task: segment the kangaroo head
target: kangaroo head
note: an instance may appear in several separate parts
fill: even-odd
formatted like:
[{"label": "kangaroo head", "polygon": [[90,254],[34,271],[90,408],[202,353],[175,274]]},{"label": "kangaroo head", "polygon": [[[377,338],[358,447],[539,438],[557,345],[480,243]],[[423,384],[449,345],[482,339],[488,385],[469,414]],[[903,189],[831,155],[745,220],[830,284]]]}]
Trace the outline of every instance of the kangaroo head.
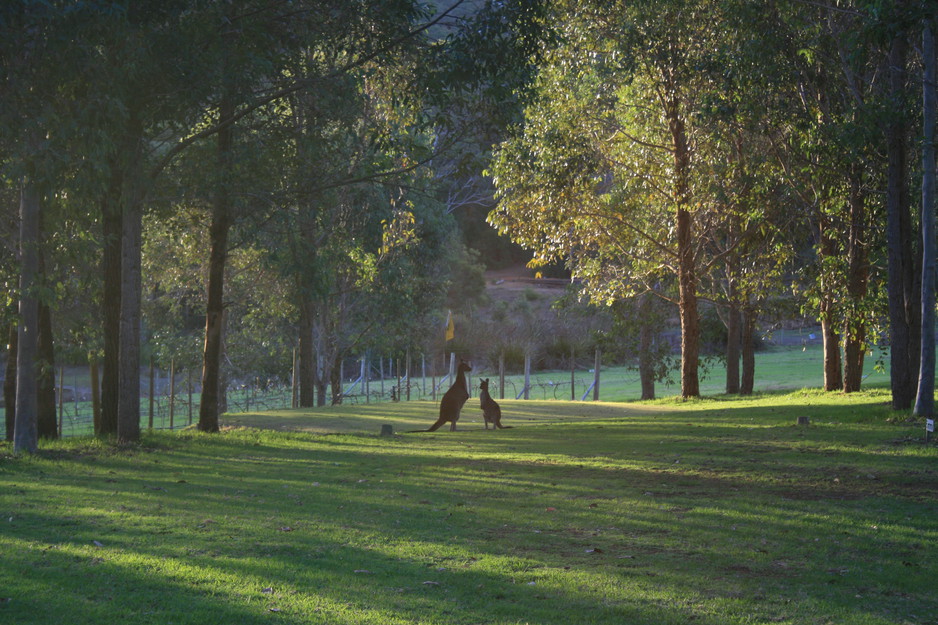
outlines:
[{"label": "kangaroo head", "polygon": [[480,389],[484,391],[488,391],[489,385],[489,379],[482,379],[480,383]]}]

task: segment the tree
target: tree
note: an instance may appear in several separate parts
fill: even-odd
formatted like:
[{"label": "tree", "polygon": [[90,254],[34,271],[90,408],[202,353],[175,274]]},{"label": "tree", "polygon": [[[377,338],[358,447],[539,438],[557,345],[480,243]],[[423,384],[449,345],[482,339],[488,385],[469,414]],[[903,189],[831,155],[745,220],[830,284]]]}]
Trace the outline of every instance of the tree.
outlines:
[{"label": "tree", "polygon": [[699,396],[699,323],[698,302],[701,274],[715,263],[705,255],[719,217],[710,200],[709,167],[718,157],[718,144],[706,142],[708,125],[714,123],[711,104],[717,98],[715,77],[734,57],[725,55],[719,42],[745,23],[734,3],[675,2],[596,4],[586,9],[561,2],[554,4],[565,42],[549,54],[534,86],[538,96],[527,109],[525,125],[496,152],[493,168],[500,204],[490,215],[491,222],[519,243],[534,250],[536,263],[562,261],[590,285],[596,302],[654,289],[666,271],[674,274],[681,329],[681,394],[686,397]]},{"label": "tree", "polygon": [[936,69],[936,49],[934,35],[935,22],[933,14],[925,18],[923,26],[922,47],[924,70],[923,83],[923,133],[922,166],[923,170],[921,216],[923,245],[922,252],[922,281],[921,300],[922,310],[921,353],[918,389],[914,410],[915,414],[931,419],[934,415],[935,353],[935,288],[936,264],[935,237],[935,189],[936,183],[935,130],[938,101],[938,73]]},{"label": "tree", "polygon": [[889,44],[888,61],[888,119],[884,129],[887,153],[886,228],[888,275],[887,283],[890,326],[890,377],[893,410],[908,410],[913,406],[920,353],[921,310],[920,305],[921,256],[917,252],[920,244],[915,240],[909,188],[909,144],[910,138],[908,60],[908,39],[911,27],[902,12],[908,8],[908,2],[900,0],[896,4],[898,15],[891,16],[895,31]]},{"label": "tree", "polygon": [[19,288],[20,297],[19,314],[19,327],[17,343],[17,375],[14,438],[14,452],[35,453],[38,445],[37,366],[39,342],[39,304],[36,292],[38,265],[40,195],[34,180],[26,179],[22,184],[20,208],[20,252],[21,274]]}]

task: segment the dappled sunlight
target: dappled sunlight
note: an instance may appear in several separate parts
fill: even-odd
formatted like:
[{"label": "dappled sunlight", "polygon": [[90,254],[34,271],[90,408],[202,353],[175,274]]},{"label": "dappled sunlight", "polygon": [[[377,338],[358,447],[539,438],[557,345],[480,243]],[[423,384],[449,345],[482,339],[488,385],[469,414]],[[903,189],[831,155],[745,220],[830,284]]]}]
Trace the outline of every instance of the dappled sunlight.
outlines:
[{"label": "dappled sunlight", "polygon": [[[613,406],[549,424],[550,406],[529,406],[544,412],[545,423],[496,432],[479,430],[381,436],[374,433],[317,434],[235,429],[213,436],[193,432],[155,435],[136,450],[92,453],[57,452],[0,464],[0,509],[4,523],[0,579],[10,600],[1,610],[43,615],[33,595],[59,610],[76,611],[89,624],[114,613],[126,620],[258,623],[280,618],[299,623],[476,623],[566,625],[572,612],[595,623],[743,623],[757,604],[761,621],[804,622],[807,614],[841,623],[902,623],[898,616],[935,607],[925,584],[935,566],[923,555],[938,536],[927,468],[934,458],[908,453],[888,444],[895,426],[861,424],[848,430],[833,424],[842,418],[820,409],[812,426],[802,429],[773,414],[773,403],[732,409],[723,402],[718,412],[665,409],[625,414]],[[54,592],[76,574],[87,578],[84,588]]]}]

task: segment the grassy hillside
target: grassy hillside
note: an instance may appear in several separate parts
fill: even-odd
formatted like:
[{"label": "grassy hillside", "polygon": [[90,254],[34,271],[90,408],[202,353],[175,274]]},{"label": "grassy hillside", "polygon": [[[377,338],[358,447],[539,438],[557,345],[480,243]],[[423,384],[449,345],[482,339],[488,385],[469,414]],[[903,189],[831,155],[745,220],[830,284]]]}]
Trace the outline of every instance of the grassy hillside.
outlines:
[{"label": "grassy hillside", "polygon": [[[153,433],[137,448],[120,450],[80,437],[49,445],[35,457],[11,457],[9,445],[0,446],[0,623],[303,623],[356,624],[781,623],[894,624],[934,622],[938,504],[934,496],[938,453],[921,442],[922,428],[888,412],[883,391],[844,396],[801,391],[744,401],[724,399],[633,404],[503,401],[507,431],[483,431],[471,399],[460,431],[379,436],[380,424],[392,423],[396,431],[425,426],[435,418],[431,401],[230,416],[223,434]],[[811,426],[795,426],[797,416],[810,416]]]}]

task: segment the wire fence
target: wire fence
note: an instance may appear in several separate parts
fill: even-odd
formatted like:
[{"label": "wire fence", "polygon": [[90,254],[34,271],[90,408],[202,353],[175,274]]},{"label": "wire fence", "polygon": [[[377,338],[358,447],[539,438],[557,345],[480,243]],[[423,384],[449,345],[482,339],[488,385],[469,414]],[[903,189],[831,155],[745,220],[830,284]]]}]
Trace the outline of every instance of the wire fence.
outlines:
[{"label": "wire fence", "polygon": [[[201,396],[196,373],[192,371],[153,371],[141,371],[141,387],[143,391],[140,402],[141,428],[153,430],[174,430],[187,428],[198,422]],[[598,379],[593,370],[534,372],[501,376],[497,371],[488,371],[483,368],[468,375],[470,396],[478,397],[479,380],[490,378],[490,392],[496,399],[588,400]],[[338,401],[345,404],[358,404],[409,401],[438,401],[453,382],[448,374],[428,376],[387,375],[394,369],[389,363],[388,369],[369,367],[362,365],[357,377],[344,377]],[[63,368],[57,377],[57,413],[60,437],[85,436],[94,434],[94,405],[90,381],[95,375],[72,368],[67,377]],[[278,378],[254,378],[231,381],[225,395],[225,412],[232,413],[263,412],[298,407],[298,392],[294,385],[286,382],[293,376]]]}]

